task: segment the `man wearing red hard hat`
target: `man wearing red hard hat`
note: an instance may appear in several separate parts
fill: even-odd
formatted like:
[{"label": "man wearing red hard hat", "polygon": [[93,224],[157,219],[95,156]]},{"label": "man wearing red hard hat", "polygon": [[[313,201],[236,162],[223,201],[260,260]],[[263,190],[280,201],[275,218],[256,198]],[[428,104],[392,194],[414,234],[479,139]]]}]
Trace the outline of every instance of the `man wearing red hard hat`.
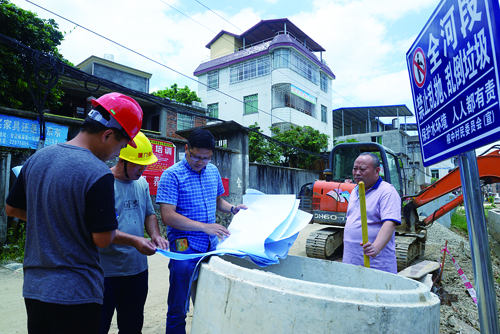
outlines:
[{"label": "man wearing red hard hat", "polygon": [[119,155],[121,149],[131,143],[141,128],[143,115],[141,107],[134,99],[119,93],[110,93],[92,101],[93,108],[85,119],[77,136],[67,142],[48,146],[37,152],[26,161],[6,201],[6,215],[26,220],[26,241],[23,290],[28,318],[28,332],[75,333],[98,333],[103,295],[103,271],[99,262],[98,247],[105,247],[112,242],[118,225],[114,208],[114,176],[104,162]]}]

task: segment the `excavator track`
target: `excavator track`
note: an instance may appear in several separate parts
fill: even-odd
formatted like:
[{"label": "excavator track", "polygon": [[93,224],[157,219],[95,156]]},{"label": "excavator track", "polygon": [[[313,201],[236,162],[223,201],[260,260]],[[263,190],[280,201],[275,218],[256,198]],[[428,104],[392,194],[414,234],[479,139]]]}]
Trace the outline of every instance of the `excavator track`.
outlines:
[{"label": "excavator track", "polygon": [[343,241],[343,236],[344,230],[337,228],[325,228],[311,233],[308,238],[306,242],[306,253],[308,257],[322,259],[327,259],[331,258],[333,254],[338,247],[342,245]]},{"label": "excavator track", "polygon": [[423,257],[425,250],[425,246],[426,234],[419,236],[396,236],[395,240],[396,246],[397,270],[400,271],[406,268],[415,260],[419,257]]}]

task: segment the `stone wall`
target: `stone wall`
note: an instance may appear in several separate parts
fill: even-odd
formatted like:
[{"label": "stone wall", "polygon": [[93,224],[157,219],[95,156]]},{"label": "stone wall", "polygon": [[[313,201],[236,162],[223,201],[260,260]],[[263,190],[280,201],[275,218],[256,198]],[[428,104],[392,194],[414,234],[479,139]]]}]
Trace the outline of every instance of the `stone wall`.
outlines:
[{"label": "stone wall", "polygon": [[495,210],[491,210],[488,212],[487,225],[488,231],[491,236],[498,242],[500,243],[500,210],[498,209],[493,209]]},{"label": "stone wall", "polygon": [[320,178],[321,171],[313,171],[291,168],[265,165],[254,163],[249,163],[249,188],[256,189],[267,194],[294,194],[298,196],[300,189],[304,184],[312,182]]}]

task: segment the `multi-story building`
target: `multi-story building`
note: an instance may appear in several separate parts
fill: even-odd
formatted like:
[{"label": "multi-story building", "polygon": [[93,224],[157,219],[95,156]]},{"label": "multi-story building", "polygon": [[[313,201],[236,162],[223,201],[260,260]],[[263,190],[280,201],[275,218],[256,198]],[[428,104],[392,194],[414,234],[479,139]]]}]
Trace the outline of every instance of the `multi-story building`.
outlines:
[{"label": "multi-story building", "polygon": [[210,116],[225,120],[232,120],[245,126],[257,123],[266,135],[271,135],[269,127],[276,126],[284,130],[289,129],[291,125],[301,126],[308,125],[327,135],[332,139],[332,105],[331,82],[336,77],[323,59],[322,54],[325,50],[317,43],[291,22],[286,19],[263,20],[240,35],[234,34],[223,30],[205,46],[210,49],[211,59],[200,64],[193,74],[199,78],[198,95],[206,106]]}]

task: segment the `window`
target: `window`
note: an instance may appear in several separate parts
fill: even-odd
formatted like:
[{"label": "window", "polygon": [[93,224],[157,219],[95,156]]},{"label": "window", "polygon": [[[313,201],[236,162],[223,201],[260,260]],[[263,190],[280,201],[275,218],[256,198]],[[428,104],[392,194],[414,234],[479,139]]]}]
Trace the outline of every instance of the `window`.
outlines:
[{"label": "window", "polygon": [[85,118],[85,108],[81,107],[76,107],[76,117],[79,118],[83,118],[81,119]]},{"label": "window", "polygon": [[214,103],[212,104],[208,104],[207,108],[208,114],[208,116],[215,118],[219,118],[218,113],[219,109],[219,105],[218,103]]},{"label": "window", "polygon": [[249,60],[236,65],[230,67],[230,83],[233,84],[242,81],[248,80],[265,75],[270,74],[270,57],[268,56],[258,58]]},{"label": "window", "polygon": [[272,86],[272,108],[290,107],[313,117],[316,117],[315,112],[315,105],[312,103],[301,98],[294,94],[291,94],[291,84],[281,83],[283,84],[277,84]]},{"label": "window", "polygon": [[279,68],[287,68],[289,67],[290,49],[280,48],[275,50],[273,58],[273,67],[274,69]]},{"label": "window", "polygon": [[177,113],[177,130],[181,130],[193,128],[194,126],[194,116]]},{"label": "window", "polygon": [[219,88],[219,75],[218,70],[214,70],[207,73],[207,90],[210,90]]},{"label": "window", "polygon": [[159,132],[160,130],[160,115],[155,115],[151,117],[151,123],[150,130]]},{"label": "window", "polygon": [[399,162],[395,155],[389,154],[387,154],[388,168],[389,168],[390,176],[390,182],[398,192],[400,196],[403,196],[403,188],[401,183],[400,182],[400,177],[398,171],[398,166],[397,166]]},{"label": "window", "polygon": [[303,76],[312,82],[318,84],[319,71],[314,64],[301,54],[297,52],[292,50],[291,55],[291,64],[290,68],[296,72]]},{"label": "window", "polygon": [[434,178],[439,179],[439,170],[435,169],[436,170],[431,170],[431,178]]},{"label": "window", "polygon": [[328,79],[327,75],[322,72],[320,74],[320,82],[321,90],[325,91],[323,92],[328,92]]},{"label": "window", "polygon": [[[315,64],[300,53],[294,50],[289,49],[285,48],[279,48],[275,50],[273,56],[273,69],[282,68],[289,68],[306,78],[317,85],[318,83],[319,72],[319,68]],[[326,92],[328,88],[328,81],[326,81]]]},{"label": "window", "polygon": [[244,114],[247,115],[245,114],[257,113],[258,111],[258,94],[253,94],[255,95],[245,96],[244,99]]},{"label": "window", "polygon": [[321,121],[325,123],[327,123],[327,107],[323,105],[321,105]]},{"label": "window", "polygon": [[383,144],[382,141],[382,136],[372,136],[371,139],[371,141],[377,143],[381,145]]}]

